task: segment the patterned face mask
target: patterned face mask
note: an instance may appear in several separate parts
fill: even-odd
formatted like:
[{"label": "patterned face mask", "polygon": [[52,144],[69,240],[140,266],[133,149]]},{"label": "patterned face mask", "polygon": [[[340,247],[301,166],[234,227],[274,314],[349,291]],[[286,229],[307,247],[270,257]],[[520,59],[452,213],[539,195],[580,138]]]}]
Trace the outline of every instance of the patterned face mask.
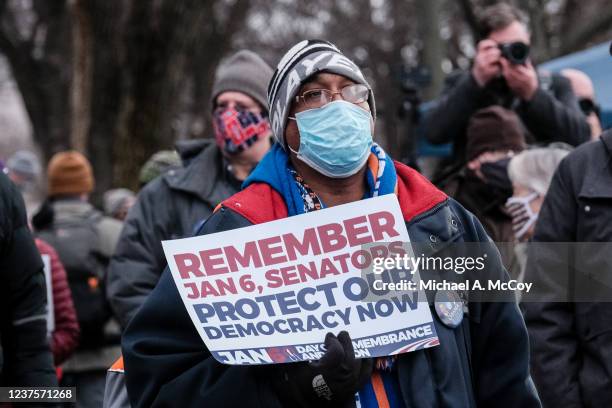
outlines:
[{"label": "patterned face mask", "polygon": [[236,154],[241,152],[253,145],[259,138],[270,133],[270,126],[268,118],[265,114],[256,113],[246,110],[237,110],[233,108],[217,108],[213,114],[213,124],[216,142],[220,148],[224,150],[227,154]]},{"label": "patterned face mask", "polygon": [[521,241],[530,228],[534,225],[537,220],[538,214],[533,211],[530,204],[532,201],[539,197],[538,193],[534,192],[526,196],[518,197],[510,197],[506,203],[506,207],[512,219],[513,232],[517,240]]}]

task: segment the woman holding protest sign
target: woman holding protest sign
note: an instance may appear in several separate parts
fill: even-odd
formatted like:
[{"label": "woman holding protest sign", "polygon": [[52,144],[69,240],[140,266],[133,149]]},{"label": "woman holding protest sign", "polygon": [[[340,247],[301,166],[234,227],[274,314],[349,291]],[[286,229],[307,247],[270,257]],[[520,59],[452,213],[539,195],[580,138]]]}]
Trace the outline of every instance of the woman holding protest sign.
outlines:
[{"label": "woman holding protest sign", "polygon": [[[319,360],[259,367],[223,365],[214,359],[204,345],[184,307],[171,274],[167,269],[158,285],[125,332],[123,344],[128,390],[133,406],[313,407],[328,406],[394,407],[468,407],[483,406],[540,407],[539,401],[528,372],[528,343],[524,323],[516,305],[511,302],[484,303],[430,302],[439,346],[385,358],[357,359],[350,333],[328,334],[325,339],[325,352]],[[268,90],[272,127],[277,143],[245,182],[245,189],[222,203],[198,233],[209,234],[267,222],[384,195],[396,195],[411,242],[426,242],[432,254],[450,242],[488,242],[488,237],[478,220],[412,169],[391,160],[373,140],[375,109],[373,93],[358,67],[332,44],[324,41],[303,41],[291,48],[279,63]],[[491,274],[501,280],[508,279],[497,254],[486,262]],[[504,342],[505,347],[500,351],[495,345]]]}]

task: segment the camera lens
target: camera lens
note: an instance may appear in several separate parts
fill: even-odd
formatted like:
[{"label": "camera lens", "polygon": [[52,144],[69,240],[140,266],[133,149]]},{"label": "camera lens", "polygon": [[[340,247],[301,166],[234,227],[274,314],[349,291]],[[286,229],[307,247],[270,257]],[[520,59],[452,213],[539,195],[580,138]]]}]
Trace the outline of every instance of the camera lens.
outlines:
[{"label": "camera lens", "polygon": [[509,60],[512,64],[524,64],[527,59],[529,55],[529,47],[527,44],[520,42],[515,42],[509,43],[500,44],[499,47],[502,53],[502,56]]},{"label": "camera lens", "polygon": [[522,64],[527,60],[529,53],[529,49],[528,45],[521,42],[510,43],[509,52],[513,61],[517,64]]}]

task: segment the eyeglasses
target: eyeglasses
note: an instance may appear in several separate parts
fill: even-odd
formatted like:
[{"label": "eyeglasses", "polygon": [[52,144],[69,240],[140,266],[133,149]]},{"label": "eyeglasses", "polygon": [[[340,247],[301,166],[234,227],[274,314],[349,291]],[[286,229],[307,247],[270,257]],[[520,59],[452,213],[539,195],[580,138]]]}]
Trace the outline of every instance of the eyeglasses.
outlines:
[{"label": "eyeglasses", "polygon": [[362,84],[352,84],[344,87],[338,92],[333,92],[326,89],[315,89],[309,90],[300,95],[296,96],[296,103],[303,102],[307,107],[312,109],[321,107],[333,101],[333,99],[336,94],[340,94],[343,100],[356,104],[359,104],[367,101],[369,94],[369,88]]},{"label": "eyeglasses", "polygon": [[256,113],[258,113],[262,110],[256,102],[250,103],[245,103],[238,101],[230,100],[226,100],[215,104],[213,108],[213,113],[218,113],[226,110],[230,108],[240,112],[245,111],[250,111]]},{"label": "eyeglasses", "polygon": [[598,104],[597,104],[592,100],[588,98],[583,98],[579,100],[579,105],[581,109],[585,116],[589,116],[591,113],[595,113],[598,116],[600,116],[600,108]]}]

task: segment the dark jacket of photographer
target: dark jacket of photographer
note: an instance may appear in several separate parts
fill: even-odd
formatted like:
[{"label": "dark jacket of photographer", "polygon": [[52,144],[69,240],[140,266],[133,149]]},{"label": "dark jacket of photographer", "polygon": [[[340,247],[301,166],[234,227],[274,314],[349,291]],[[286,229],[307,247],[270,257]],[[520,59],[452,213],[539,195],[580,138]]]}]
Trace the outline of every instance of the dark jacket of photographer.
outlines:
[{"label": "dark jacket of photographer", "polygon": [[[539,215],[534,237],[535,244],[529,250],[525,280],[538,285],[538,302],[524,302],[522,306],[530,336],[533,376],[545,407],[609,407],[612,396],[612,311],[610,283],[611,269],[609,248],[612,241],[612,132],[608,131],[599,140],[583,145],[567,156],[560,164],[554,176]],[[566,301],[571,293],[576,303]]]},{"label": "dark jacket of photographer", "polygon": [[584,116],[581,112],[575,96],[567,79],[559,75],[538,73],[539,86],[532,99],[527,102],[515,97],[508,88],[503,77],[492,81],[482,89],[477,83],[471,73],[467,71],[454,73],[447,78],[444,91],[436,101],[434,106],[427,114],[425,121],[426,136],[431,143],[437,144],[454,142],[454,148],[452,162],[464,162],[467,124],[470,118],[476,111],[491,105],[499,105],[515,111],[520,117],[528,132],[527,142],[549,143],[555,141],[563,142],[576,146],[590,139],[590,128]]}]

